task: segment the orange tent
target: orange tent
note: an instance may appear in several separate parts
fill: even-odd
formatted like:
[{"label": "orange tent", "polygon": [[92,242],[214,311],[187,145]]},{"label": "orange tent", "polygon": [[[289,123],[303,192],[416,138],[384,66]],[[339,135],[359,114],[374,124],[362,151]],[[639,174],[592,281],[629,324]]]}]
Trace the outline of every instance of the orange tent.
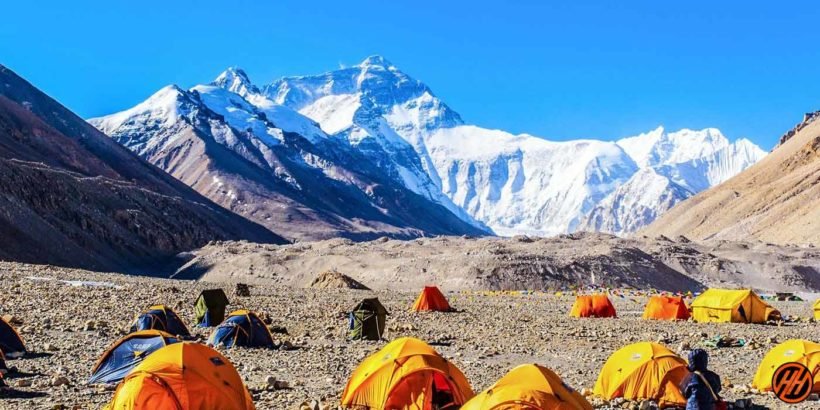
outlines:
[{"label": "orange tent", "polygon": [[452,310],[446,298],[438,288],[434,286],[425,286],[424,288],[417,298],[412,309],[414,311],[440,311],[444,312]]},{"label": "orange tent", "polygon": [[682,297],[674,296],[652,296],[647,304],[642,319],[680,320],[687,320],[690,316],[689,311]]},{"label": "orange tent", "polygon": [[520,365],[512,370],[490,387],[466,403],[460,410],[500,410],[523,409],[587,410],[592,410],[590,403],[581,395],[565,384],[558,375],[546,368],[535,364]]},{"label": "orange tent", "polygon": [[230,362],[218,352],[202,344],[186,342],[167,345],[152,353],[128,374],[118,386],[112,400],[104,409],[109,410],[160,409],[194,410],[198,409],[251,410],[255,408],[251,397],[243,382],[241,377]]},{"label": "orange tent", "polygon": [[592,295],[578,295],[572,307],[570,315],[572,317],[617,317],[615,309],[611,302],[608,298],[606,294],[596,294]]},{"label": "orange tent", "polygon": [[387,344],[384,348],[365,359],[353,373],[342,394],[341,404],[343,408],[354,409],[429,410],[434,408],[443,408],[447,405],[459,407],[474,396],[473,392],[467,379],[459,369],[440,355],[431,347],[422,341],[414,338],[404,337]]}]

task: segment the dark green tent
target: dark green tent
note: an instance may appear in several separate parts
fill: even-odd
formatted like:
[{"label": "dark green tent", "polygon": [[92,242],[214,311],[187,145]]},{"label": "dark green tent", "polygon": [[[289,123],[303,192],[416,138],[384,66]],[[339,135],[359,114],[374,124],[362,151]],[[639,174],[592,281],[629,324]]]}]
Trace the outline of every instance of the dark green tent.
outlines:
[{"label": "dark green tent", "polygon": [[197,300],[195,306],[196,321],[198,326],[203,327],[217,326],[224,320],[226,308],[229,303],[226,295],[222,289],[211,289],[202,291]]},{"label": "dark green tent", "polygon": [[388,313],[384,306],[379,302],[378,298],[370,298],[362,301],[354,307],[349,316],[349,337],[353,340],[377,340],[381,339],[385,329],[386,316]]}]

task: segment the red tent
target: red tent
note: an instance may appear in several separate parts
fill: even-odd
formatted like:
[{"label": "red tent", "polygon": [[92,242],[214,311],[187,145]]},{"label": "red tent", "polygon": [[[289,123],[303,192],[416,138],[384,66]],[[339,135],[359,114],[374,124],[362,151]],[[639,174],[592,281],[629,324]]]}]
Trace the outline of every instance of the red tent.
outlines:
[{"label": "red tent", "polygon": [[412,309],[414,311],[440,311],[444,312],[452,310],[446,298],[438,288],[434,286],[425,286],[415,302]]}]

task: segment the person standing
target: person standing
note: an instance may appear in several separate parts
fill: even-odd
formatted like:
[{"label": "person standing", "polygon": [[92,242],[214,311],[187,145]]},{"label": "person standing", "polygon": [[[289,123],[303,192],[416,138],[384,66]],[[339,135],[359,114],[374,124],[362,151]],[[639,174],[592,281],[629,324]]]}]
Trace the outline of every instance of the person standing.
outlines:
[{"label": "person standing", "polygon": [[708,353],[702,349],[694,349],[689,353],[688,360],[688,367],[689,373],[683,380],[680,387],[682,395],[687,399],[686,410],[719,410],[726,407],[725,404],[718,395],[721,390],[721,384],[720,377],[715,373],[707,369],[708,363]]}]

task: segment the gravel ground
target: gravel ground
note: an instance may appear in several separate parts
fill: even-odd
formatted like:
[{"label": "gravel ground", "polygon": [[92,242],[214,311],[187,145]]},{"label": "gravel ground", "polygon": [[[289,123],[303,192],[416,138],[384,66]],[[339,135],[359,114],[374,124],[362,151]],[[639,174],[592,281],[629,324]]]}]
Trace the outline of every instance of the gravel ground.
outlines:
[{"label": "gravel ground", "polygon": [[[134,316],[153,302],[173,306],[186,322],[193,322],[193,302],[201,289],[222,285],[231,300],[231,308],[246,308],[271,316],[274,325],[285,326],[289,335],[274,335],[295,345],[295,350],[232,349],[225,353],[244,378],[259,409],[299,409],[302,402],[316,400],[335,407],[349,375],[362,359],[386,343],[345,341],[345,312],[361,299],[376,294],[389,311],[387,339],[411,335],[431,343],[465,373],[477,393],[517,364],[536,362],[551,368],[577,389],[591,389],[606,358],[618,348],[635,341],[661,341],[676,351],[686,344],[696,346],[707,336],[723,335],[755,341],[760,347],[710,349],[711,365],[723,378],[727,399],[751,398],[756,405],[766,408],[787,408],[775,399],[743,388],[750,383],[759,361],[773,342],[796,338],[817,339],[819,324],[806,322],[780,326],[725,324],[672,323],[640,320],[645,297],[612,298],[621,316],[617,319],[572,319],[567,316],[573,297],[539,293],[527,295],[506,293],[456,292],[446,293],[457,313],[434,313],[416,314],[408,312],[416,293],[328,289],[297,289],[279,286],[253,285],[250,297],[233,297],[233,285],[136,277],[12,263],[0,263],[0,277],[5,288],[0,293],[0,312],[22,321],[17,326],[32,354],[27,357],[7,362],[19,371],[6,380],[13,388],[0,402],[1,409],[101,408],[112,396],[111,389],[85,384],[92,366],[103,351],[124,333]],[[785,315],[809,316],[810,302],[773,302]],[[274,389],[267,386],[270,378],[287,383],[287,388]],[[790,408],[820,408],[820,402],[814,401]],[[60,280],[99,281],[95,285],[67,283]],[[195,329],[198,335],[207,338],[207,331]]]}]

